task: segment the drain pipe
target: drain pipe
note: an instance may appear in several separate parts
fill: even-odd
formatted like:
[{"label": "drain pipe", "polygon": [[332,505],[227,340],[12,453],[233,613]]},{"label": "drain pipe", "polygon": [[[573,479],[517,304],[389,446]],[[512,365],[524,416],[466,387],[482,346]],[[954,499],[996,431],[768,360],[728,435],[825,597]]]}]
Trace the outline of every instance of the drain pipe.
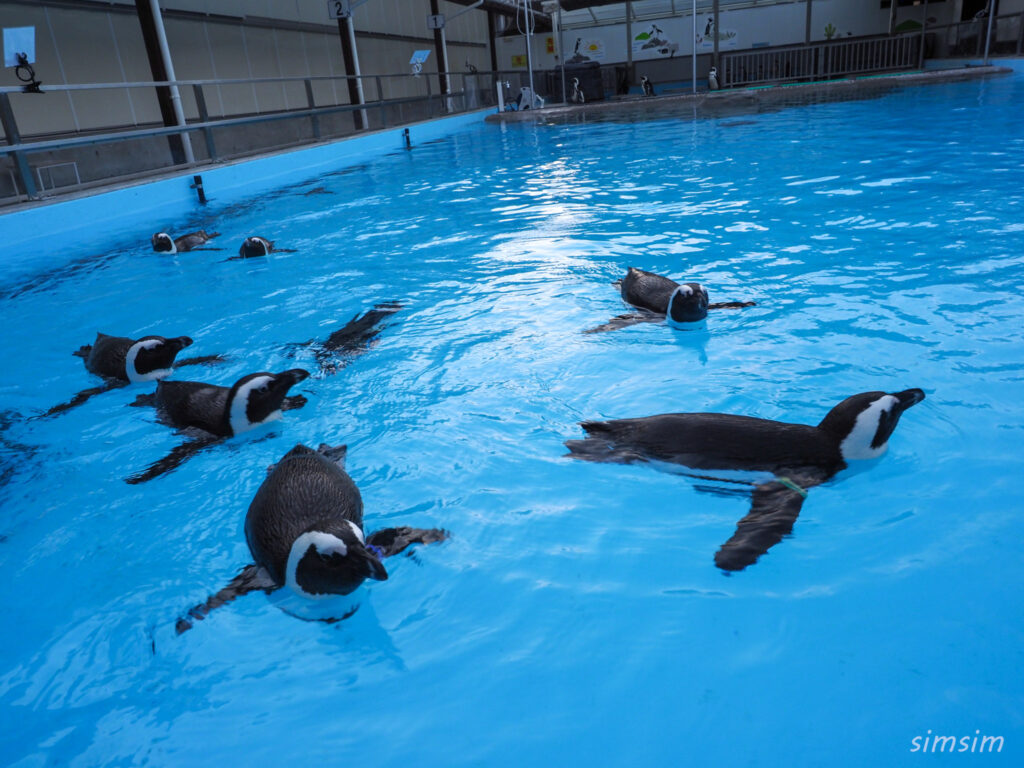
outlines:
[{"label": "drain pipe", "polygon": [[[353,63],[353,73],[356,79],[357,92],[359,104],[365,104],[365,100],[362,81],[353,19],[351,14],[347,19],[348,34],[352,53]],[[364,129],[369,127],[367,112],[365,109],[360,110],[362,120],[362,125]]]},{"label": "drain pipe", "polygon": [[[168,79],[173,82],[176,80],[158,0],[149,0],[150,5],[154,20],[160,51],[167,74]],[[172,84],[169,89],[176,120],[179,126],[186,126],[186,121],[181,100],[180,92],[176,84]],[[195,159],[189,134],[183,131],[180,135],[183,143],[186,162],[194,165]]]}]

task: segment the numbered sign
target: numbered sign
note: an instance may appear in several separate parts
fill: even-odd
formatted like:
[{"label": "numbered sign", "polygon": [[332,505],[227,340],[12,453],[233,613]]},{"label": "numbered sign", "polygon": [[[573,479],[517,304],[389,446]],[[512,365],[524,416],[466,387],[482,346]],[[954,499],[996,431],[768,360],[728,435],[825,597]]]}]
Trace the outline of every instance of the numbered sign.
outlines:
[{"label": "numbered sign", "polygon": [[445,26],[445,17],[442,13],[437,15],[428,15],[427,20],[427,25],[429,29],[443,29]]},{"label": "numbered sign", "polygon": [[335,19],[348,18],[352,16],[351,8],[351,4],[350,0],[327,0],[328,12],[329,17]]}]

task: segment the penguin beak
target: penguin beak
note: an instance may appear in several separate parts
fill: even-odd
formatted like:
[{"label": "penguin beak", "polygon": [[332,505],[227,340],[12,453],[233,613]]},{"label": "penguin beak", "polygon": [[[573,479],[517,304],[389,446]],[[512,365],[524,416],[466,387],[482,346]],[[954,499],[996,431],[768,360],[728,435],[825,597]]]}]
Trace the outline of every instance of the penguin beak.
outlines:
[{"label": "penguin beak", "polygon": [[287,382],[289,388],[306,379],[310,376],[309,372],[303,369],[291,369],[274,375],[275,379],[283,383]]},{"label": "penguin beak", "polygon": [[171,340],[170,341],[178,346],[179,350],[187,347],[193,344],[193,340],[189,337],[185,336],[181,336]]},{"label": "penguin beak", "polygon": [[901,413],[907,409],[919,403],[925,399],[925,393],[920,388],[914,388],[891,394],[898,399],[898,406]]}]

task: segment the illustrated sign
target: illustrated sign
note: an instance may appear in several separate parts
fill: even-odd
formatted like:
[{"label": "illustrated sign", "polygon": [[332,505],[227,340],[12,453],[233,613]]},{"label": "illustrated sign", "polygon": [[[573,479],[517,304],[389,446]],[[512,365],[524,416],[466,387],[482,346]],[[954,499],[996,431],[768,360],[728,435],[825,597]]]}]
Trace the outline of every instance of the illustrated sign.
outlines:
[{"label": "illustrated sign", "polygon": [[17,55],[21,53],[26,55],[27,63],[35,63],[35,50],[34,27],[3,28],[3,50],[5,67],[15,67],[19,65]]}]

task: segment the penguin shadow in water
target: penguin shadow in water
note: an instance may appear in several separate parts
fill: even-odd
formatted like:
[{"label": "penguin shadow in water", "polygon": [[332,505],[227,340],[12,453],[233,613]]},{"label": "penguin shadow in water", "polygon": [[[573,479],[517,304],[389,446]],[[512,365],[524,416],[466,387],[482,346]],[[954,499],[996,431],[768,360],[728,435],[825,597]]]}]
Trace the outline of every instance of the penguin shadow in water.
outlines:
[{"label": "penguin shadow in water", "polygon": [[260,372],[247,374],[228,387],[194,381],[158,381],[156,393],[139,396],[131,405],[135,407],[152,406],[156,408],[158,421],[174,428],[187,439],[168,454],[139,473],[125,479],[128,484],[137,484],[148,481],[178,467],[200,450],[222,442],[229,438],[281,418],[284,411],[301,408],[308,400],[302,395],[288,396],[289,389],[310,376],[305,369],[292,369],[278,373]]},{"label": "penguin shadow in water", "polygon": [[343,467],[347,448],[320,445],[317,452],[300,443],[271,468],[250,504],[244,523],[245,538],[255,563],[246,566],[223,588],[179,618],[176,625],[178,635],[192,628],[194,621],[205,619],[209,612],[241,596],[257,590],[270,594],[287,586],[288,599],[280,598],[280,607],[302,619],[304,611],[287,608],[287,600],[293,598],[308,605],[318,605],[314,620],[332,623],[348,618],[359,608],[358,600],[348,597],[367,579],[383,581],[389,577],[382,560],[400,553],[412,545],[441,542],[449,537],[446,530],[404,527],[386,528],[364,535],[363,504],[359,490]]},{"label": "penguin shadow in water", "polygon": [[212,355],[176,360],[177,356],[182,349],[192,345],[193,340],[186,336],[170,338],[155,335],[145,336],[138,339],[111,336],[99,332],[93,345],[84,345],[71,354],[83,358],[86,369],[104,380],[102,385],[81,391],[68,401],[54,406],[35,418],[46,418],[66,411],[83,404],[96,395],[133,384],[160,380],[170,375],[173,370],[192,365],[209,365],[224,362],[225,358],[219,355]]},{"label": "penguin shadow in water", "polygon": [[294,358],[299,349],[312,348],[322,375],[330,375],[339,371],[354,357],[366,352],[383,329],[381,323],[402,308],[402,304],[395,302],[385,302],[376,305],[361,316],[357,313],[346,325],[335,331],[323,342],[313,340],[285,345],[285,353],[287,357]]},{"label": "penguin shadow in water", "polygon": [[250,236],[243,241],[239,249],[238,255],[229,257],[223,261],[233,261],[254,258],[265,257],[272,253],[294,253],[298,251],[291,249],[285,249],[275,248],[275,242],[259,236]]},{"label": "penguin shadow in water", "polygon": [[693,325],[705,321],[708,310],[733,309],[756,306],[755,302],[729,302],[709,303],[708,291],[699,283],[678,283],[664,276],[630,267],[625,277],[613,284],[618,287],[625,302],[635,307],[638,311],[619,315],[604,324],[585,331],[586,334],[615,330],[637,324],[666,321],[669,325],[682,329],[700,327]]},{"label": "penguin shadow in water", "polygon": [[[725,571],[739,571],[749,566],[791,532],[810,488],[821,485],[849,466],[846,462],[878,458],[886,451],[888,441],[904,411],[926,398],[922,389],[911,389],[894,393],[876,391],[852,395],[833,407],[817,427],[728,414],[706,413],[676,413],[629,419],[582,422],[587,438],[566,441],[570,457],[595,462],[632,463],[656,462],[689,469],[682,473],[701,480],[744,485],[750,498],[750,512],[738,522],[735,533],[715,554],[715,564]],[[735,472],[760,474],[747,481],[724,475]]]},{"label": "penguin shadow in water", "polygon": [[205,244],[214,238],[220,236],[219,232],[208,233],[204,230],[199,230],[175,238],[165,232],[154,233],[151,238],[152,249],[156,252],[172,254],[197,250],[219,251],[219,248],[204,248]]}]

